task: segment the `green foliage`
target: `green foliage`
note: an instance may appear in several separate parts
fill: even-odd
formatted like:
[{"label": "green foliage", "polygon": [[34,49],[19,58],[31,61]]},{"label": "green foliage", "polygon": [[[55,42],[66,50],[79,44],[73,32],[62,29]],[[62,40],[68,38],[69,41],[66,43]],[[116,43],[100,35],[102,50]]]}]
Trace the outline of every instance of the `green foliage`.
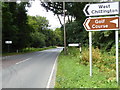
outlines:
[{"label": "green foliage", "polygon": [[[13,42],[12,45],[12,51],[17,50],[15,49],[20,49],[26,47],[29,43],[30,34],[30,30],[28,30],[28,26],[29,27],[27,23],[27,16],[25,6],[29,3],[23,2],[22,2],[18,4],[15,2],[3,2],[2,5],[2,42],[8,41],[12,41]],[[6,49],[7,45],[4,43],[2,43],[3,52],[7,50]]]},{"label": "green foliage", "polygon": [[[94,52],[98,53],[94,56],[93,65],[93,75],[91,78],[89,75],[89,65],[84,65],[84,63],[81,63],[85,60],[79,56],[81,56],[81,55],[78,48],[68,48],[68,55],[64,55],[64,53],[62,52],[59,57],[58,62],[58,66],[57,75],[56,79],[55,88],[117,88],[117,84],[115,80],[115,71],[113,67],[110,66],[114,64],[112,63],[116,61],[112,61],[110,58],[114,56],[108,56],[106,52],[104,53],[104,57],[100,57],[101,55],[99,48],[93,49],[93,53]],[[88,50],[86,49],[82,49],[82,53],[83,52],[87,54],[88,52]],[[99,68],[95,65],[100,65],[101,68]],[[103,61],[100,61],[101,60]]]},{"label": "green foliage", "polygon": [[56,45],[61,46],[63,45],[63,37],[62,32],[60,28],[56,28],[54,32],[55,32],[56,38],[56,42],[57,40]]},{"label": "green foliage", "polygon": [[41,32],[42,30],[46,30],[49,25],[49,21],[44,17],[40,16],[28,16],[28,23],[34,30],[35,32],[36,30]]},{"label": "green foliage", "polygon": [[17,3],[15,2],[3,2],[2,5],[2,13],[3,11],[2,18],[3,19],[2,22],[2,40],[3,52],[7,52],[7,45],[3,42],[7,41],[11,41],[13,42],[10,46],[10,52],[16,52],[16,50],[20,50],[27,47],[33,47],[38,48],[46,46],[48,47],[49,46],[61,45],[61,35],[57,35],[60,34],[60,30],[56,30],[56,32],[52,30],[48,29],[49,25],[49,21],[45,18],[47,17],[35,16],[27,16],[27,10],[25,8],[26,6],[30,6],[30,4],[26,2]]},{"label": "green foliage", "polygon": [[20,51],[23,53],[33,52],[36,51],[40,51],[48,49],[57,48],[54,46],[55,47],[51,46],[50,47],[38,48],[25,48]]},{"label": "green foliage", "polygon": [[56,45],[56,41],[54,31],[49,29],[48,30],[44,30],[44,32],[43,32],[46,37],[45,42],[46,42],[46,46],[52,46]]},{"label": "green foliage", "polygon": [[[83,65],[88,65],[89,63],[88,64],[89,60],[89,50],[86,48],[82,48],[82,54],[81,52],[82,56],[81,55],[82,59],[80,59],[80,63],[85,64]],[[97,47],[96,49],[92,48],[92,59],[93,63],[95,63],[100,60],[101,60],[101,53],[99,49]]]},{"label": "green foliage", "polygon": [[[97,48],[92,48],[92,61],[94,66],[94,63],[96,67],[101,68],[103,64],[104,65],[108,65],[105,67],[111,68],[109,69],[114,69],[115,71],[115,57],[112,50],[109,52],[103,52],[101,49],[101,51]],[[85,64],[83,65],[88,65],[89,63],[88,64],[89,60],[89,50],[85,48],[84,49],[83,47],[81,57],[83,58],[80,59],[80,63]],[[106,68],[101,69],[104,71],[105,69]],[[112,63],[113,66],[111,66]]]},{"label": "green foliage", "polygon": [[89,2],[67,2],[66,5],[65,9],[68,11],[66,13],[71,16],[75,17],[78,22],[79,20],[79,23],[83,23],[86,16],[85,15],[83,12],[84,6]]},{"label": "green foliage", "polygon": [[[83,12],[83,9],[86,3],[87,2],[66,2],[65,5],[66,12],[65,13],[66,18],[68,18],[68,20],[66,24],[66,36],[67,44],[70,43],[81,43],[85,45],[86,42],[87,44],[88,40],[88,36],[86,31],[84,30],[82,22],[83,23],[85,19],[85,16]],[[51,11],[58,16],[58,20],[59,18],[59,15],[63,16],[63,2],[52,2],[54,3],[50,2],[42,2],[41,4],[46,10],[50,10]],[[62,32],[62,37],[64,32],[63,27],[63,23],[61,28]],[[75,21],[72,20],[75,19]],[[61,24],[61,22],[59,19],[60,22]]]},{"label": "green foliage", "polygon": [[89,33],[85,31],[78,21],[73,21],[75,22],[67,23],[66,26],[66,33],[67,39],[66,39],[68,44],[71,43],[80,43],[84,44],[88,42],[88,37],[87,33]]},{"label": "green foliage", "polygon": [[[80,43],[78,42],[82,43],[82,45],[86,46],[88,43],[88,31],[87,33],[83,27],[83,22],[84,22],[86,17],[83,11],[83,9],[88,2],[70,2],[65,2],[65,8],[66,10],[65,15],[67,19],[68,17],[68,20],[66,24],[66,30],[67,44],[70,43]],[[113,47],[115,40],[115,34],[114,32],[116,31],[100,31],[102,32],[98,31],[100,32],[93,32],[93,46],[96,47],[96,45],[99,49],[103,49],[109,51],[111,51],[109,50]],[[53,12],[54,14],[63,16],[63,2],[43,2],[41,3],[44,8],[48,11],[49,10]],[[95,2],[89,2],[90,3],[97,3]],[[63,30],[63,25],[62,27],[62,32]],[[75,19],[73,22],[73,18]],[[120,33],[119,31],[119,35],[120,37]]]},{"label": "green foliage", "polygon": [[[116,52],[116,47],[115,47],[115,44],[112,47],[109,53],[110,55],[115,55]],[[119,44],[120,45],[120,44]],[[119,46],[120,47],[120,46]],[[120,52],[120,51],[119,51]]]},{"label": "green foliage", "polygon": [[105,50],[110,51],[110,50],[115,43],[115,31],[100,31],[102,32],[98,31],[100,32],[93,32],[93,45],[95,46],[99,46],[97,47]]},{"label": "green foliage", "polygon": [[32,40],[31,41],[31,46],[37,48],[37,47],[41,47],[45,46],[45,35],[37,31],[33,33],[31,33]]},{"label": "green foliage", "polygon": [[[110,76],[106,78],[109,80],[114,80],[115,82],[115,68],[116,70],[115,63],[115,57],[113,53],[113,51],[109,52],[102,52],[102,55],[101,52],[98,48],[94,49],[93,47],[92,52],[92,60],[93,66],[99,68],[100,73],[101,72],[103,72],[110,75],[107,76]],[[84,49],[83,48],[82,55],[82,59],[80,59],[80,64],[87,65],[89,65],[89,56],[88,52],[89,54],[88,50]]]},{"label": "green foliage", "polygon": [[62,41],[62,37],[61,32],[59,28],[54,31],[50,29],[48,29],[49,24],[48,20],[44,17],[38,16],[28,16],[28,21],[29,25],[33,28],[33,32],[31,34],[31,38],[33,43],[30,45],[33,47],[41,47],[46,46],[49,47],[47,46],[61,45]]},{"label": "green foliage", "polygon": [[[86,4],[89,2],[66,2],[65,5],[66,12],[66,16],[68,16],[69,23],[70,22],[72,22],[72,19],[71,21],[69,16],[75,17],[77,21],[78,20],[81,20],[79,21],[83,22],[85,18],[84,12],[83,14],[83,9],[85,5]],[[53,12],[55,14],[59,15],[63,15],[63,2],[42,2],[41,5],[48,11],[49,10]]]}]

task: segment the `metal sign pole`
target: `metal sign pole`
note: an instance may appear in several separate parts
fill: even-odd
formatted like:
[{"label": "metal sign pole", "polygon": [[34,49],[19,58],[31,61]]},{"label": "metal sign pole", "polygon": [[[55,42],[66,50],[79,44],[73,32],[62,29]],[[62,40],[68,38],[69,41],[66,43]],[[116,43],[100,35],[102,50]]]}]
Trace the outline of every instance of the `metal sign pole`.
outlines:
[{"label": "metal sign pole", "polygon": [[8,45],[8,54],[9,52],[9,43]]},{"label": "metal sign pole", "polygon": [[115,35],[116,47],[116,80],[118,84],[119,82],[119,76],[118,63],[119,63],[118,60],[118,30],[115,31]]},{"label": "metal sign pole", "polygon": [[90,67],[90,76],[92,76],[92,33],[93,32],[89,31],[89,55]]}]

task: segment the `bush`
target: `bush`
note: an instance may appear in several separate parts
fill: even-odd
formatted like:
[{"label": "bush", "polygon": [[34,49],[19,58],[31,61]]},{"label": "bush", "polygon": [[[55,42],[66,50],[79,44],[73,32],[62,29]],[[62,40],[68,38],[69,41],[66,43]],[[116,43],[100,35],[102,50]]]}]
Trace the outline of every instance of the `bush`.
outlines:
[{"label": "bush", "polygon": [[[110,52],[105,52],[107,51],[102,50],[102,54],[101,51],[97,48],[92,48],[92,60],[93,66],[99,68],[99,72],[103,72],[107,74],[109,74],[107,78],[106,79],[111,82],[111,81],[115,81],[115,71],[116,67],[115,62],[115,58],[114,54],[115,50],[114,49],[116,48],[113,47]],[[89,50],[85,48],[83,48],[82,53],[82,59],[80,59],[80,64],[87,65],[89,65]]]},{"label": "bush", "polygon": [[110,51],[110,55],[115,55],[116,51],[116,48],[114,44]]},{"label": "bush", "polygon": [[74,57],[78,56],[79,52],[79,48],[74,47],[70,47],[68,48],[67,49],[68,55],[72,55]]},{"label": "bush", "polygon": [[[115,70],[110,68],[109,67],[109,62],[110,62],[110,66],[112,62],[115,62],[113,61],[108,61],[112,59],[109,59],[114,56],[109,56],[106,52],[102,55],[99,49],[98,48],[94,49],[93,47],[93,57],[95,64],[93,64],[93,69],[92,67],[93,72],[93,76],[91,78],[89,75],[89,66],[85,66],[86,63],[83,66],[82,62],[87,62],[85,61],[89,62],[89,58],[87,58],[87,55],[89,55],[88,49],[83,48],[82,51],[82,56],[84,56],[84,59],[80,57],[79,49],[77,48],[68,48],[68,55],[64,55],[64,52],[61,53],[58,59],[57,75],[56,79],[56,83],[55,88],[117,88],[117,85],[115,75]],[[80,64],[79,65],[79,60],[82,59]],[[100,66],[98,69],[98,65]],[[96,64],[96,68],[95,66]],[[108,57],[110,58],[107,58]]]},{"label": "bush", "polygon": [[45,35],[37,31],[33,33],[31,33],[32,41],[32,42],[31,46],[37,48],[43,48],[41,47],[45,46]]},{"label": "bush", "polygon": [[[92,57],[93,63],[95,63],[101,60],[101,54],[99,49],[98,48],[94,49],[96,48],[92,48]],[[80,59],[80,63],[81,61],[84,65],[88,65],[89,59],[89,50],[85,48],[83,48],[82,53],[82,62]]]}]

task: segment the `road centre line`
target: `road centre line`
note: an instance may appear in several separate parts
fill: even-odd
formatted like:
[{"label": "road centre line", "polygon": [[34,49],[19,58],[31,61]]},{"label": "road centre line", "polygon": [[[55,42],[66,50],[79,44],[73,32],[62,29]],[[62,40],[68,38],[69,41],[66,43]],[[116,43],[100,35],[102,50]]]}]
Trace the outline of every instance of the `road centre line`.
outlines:
[{"label": "road centre line", "polygon": [[24,60],[17,63],[15,64],[19,64],[29,60],[33,58],[28,58]]}]

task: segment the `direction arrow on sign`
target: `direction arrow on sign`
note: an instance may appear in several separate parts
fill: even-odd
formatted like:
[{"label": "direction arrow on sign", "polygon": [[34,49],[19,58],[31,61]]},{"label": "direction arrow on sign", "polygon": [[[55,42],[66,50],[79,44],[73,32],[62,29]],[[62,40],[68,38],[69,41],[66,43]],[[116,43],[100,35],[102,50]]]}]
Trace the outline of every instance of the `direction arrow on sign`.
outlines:
[{"label": "direction arrow on sign", "polygon": [[97,31],[110,30],[116,30],[120,29],[120,22],[119,24],[120,20],[120,17],[98,17],[96,18],[87,18],[83,24],[83,25],[87,31]]},{"label": "direction arrow on sign", "polygon": [[119,2],[111,2],[107,3],[103,3],[91,4],[87,4],[83,10],[86,16],[94,16],[107,15],[112,15],[119,14],[120,12]]}]

